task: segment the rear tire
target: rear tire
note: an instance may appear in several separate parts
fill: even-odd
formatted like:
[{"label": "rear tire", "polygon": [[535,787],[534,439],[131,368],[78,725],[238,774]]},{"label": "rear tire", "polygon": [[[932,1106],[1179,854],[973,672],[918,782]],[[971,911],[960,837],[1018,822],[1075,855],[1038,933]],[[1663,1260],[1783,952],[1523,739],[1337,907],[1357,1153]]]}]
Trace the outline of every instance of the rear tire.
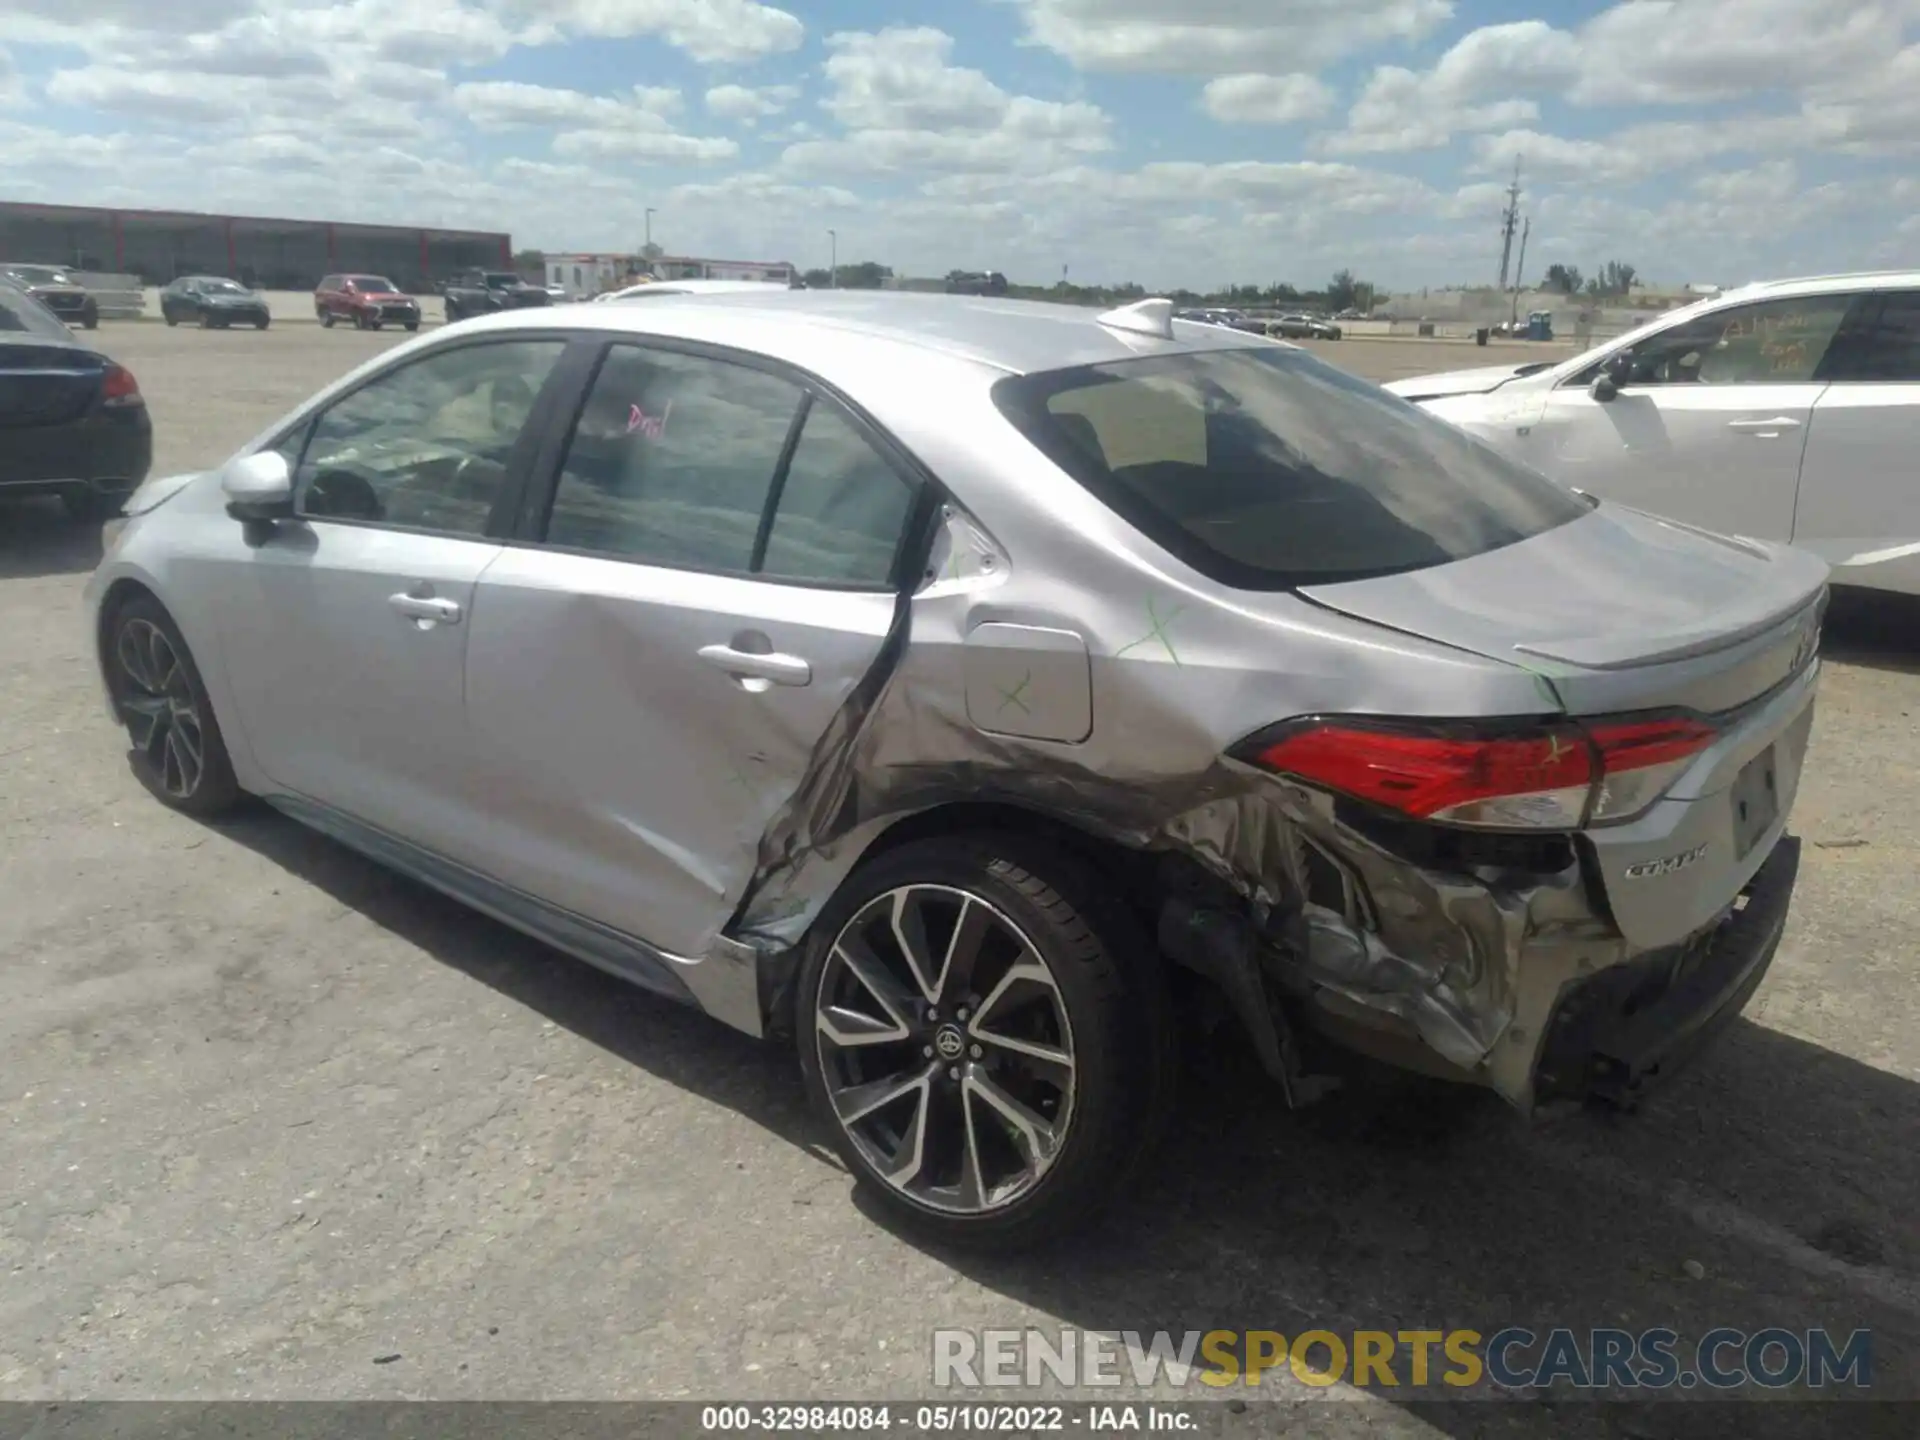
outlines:
[{"label": "rear tire", "polygon": [[150,595],[142,593],[126,601],[111,613],[106,629],[104,665],[117,711],[132,743],[132,767],[146,789],[169,808],[206,819],[232,809],[242,797],[207,691],[186,644],[167,611]]},{"label": "rear tire", "polygon": [[416,320],[405,323],[405,329],[410,333],[418,332],[421,327],[420,321]]},{"label": "rear tire", "polygon": [[169,327],[175,327],[179,323],[177,315],[172,310],[163,307],[162,316],[165,324]]},{"label": "rear tire", "polygon": [[89,331],[98,330],[100,321],[97,311],[88,311],[83,317],[83,328]]},{"label": "rear tire", "polygon": [[270,327],[270,316],[263,316],[254,322],[255,328],[260,331],[264,331]]},{"label": "rear tire", "polygon": [[[1106,901],[1092,873],[1064,849],[1018,835],[984,832],[916,841],[884,854],[849,878],[813,928],[796,989],[795,1029],[808,1096],[842,1158],[868,1194],[901,1225],[940,1242],[1005,1251],[1044,1243],[1090,1223],[1150,1152],[1169,1104],[1174,1072],[1172,1034],[1159,966],[1130,915]],[[898,937],[904,932],[919,949],[917,961]]]}]

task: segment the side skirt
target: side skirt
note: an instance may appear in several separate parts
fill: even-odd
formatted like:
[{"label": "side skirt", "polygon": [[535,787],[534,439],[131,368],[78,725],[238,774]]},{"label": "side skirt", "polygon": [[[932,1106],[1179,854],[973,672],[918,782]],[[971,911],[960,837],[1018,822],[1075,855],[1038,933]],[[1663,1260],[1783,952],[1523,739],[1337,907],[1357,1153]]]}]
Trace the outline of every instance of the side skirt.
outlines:
[{"label": "side skirt", "polygon": [[261,797],[286,816],[376,861],[563,952],[651,992],[690,1005],[758,1039],[764,1028],[759,998],[758,953],[750,947],[720,936],[708,957],[682,957],[526,893],[317,802],[283,793]]}]

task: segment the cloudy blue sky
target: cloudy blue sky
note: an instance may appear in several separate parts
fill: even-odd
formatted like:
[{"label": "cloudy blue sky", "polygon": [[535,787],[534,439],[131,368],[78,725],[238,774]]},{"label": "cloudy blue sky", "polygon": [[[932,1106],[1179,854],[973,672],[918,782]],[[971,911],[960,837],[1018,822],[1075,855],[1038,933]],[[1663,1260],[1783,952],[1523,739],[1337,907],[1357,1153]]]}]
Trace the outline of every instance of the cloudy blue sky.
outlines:
[{"label": "cloudy blue sky", "polygon": [[0,197],[508,229],[522,246],[620,250],[638,245],[651,207],[654,238],[675,251],[824,264],[832,227],[842,261],[873,257],[915,274],[993,266],[1024,280],[1132,278],[1159,287],[1239,280],[1317,282],[1342,264],[1390,286],[1490,281],[1497,266],[1500,194],[1518,156],[1534,226],[1527,267],[1624,259],[1657,280],[1736,282],[1771,274],[1912,262],[1920,244],[1920,0],[951,0],[946,6],[888,0],[493,0],[0,0]]}]

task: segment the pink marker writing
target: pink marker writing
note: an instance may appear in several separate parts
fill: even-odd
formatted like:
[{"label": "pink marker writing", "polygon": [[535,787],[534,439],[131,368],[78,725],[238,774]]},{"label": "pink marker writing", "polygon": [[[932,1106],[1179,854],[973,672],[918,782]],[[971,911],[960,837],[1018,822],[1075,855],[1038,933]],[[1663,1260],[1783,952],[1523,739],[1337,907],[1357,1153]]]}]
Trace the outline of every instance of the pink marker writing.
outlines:
[{"label": "pink marker writing", "polygon": [[626,431],[629,435],[640,434],[650,439],[661,439],[672,408],[670,400],[662,413],[656,416],[648,416],[639,404],[631,404]]}]

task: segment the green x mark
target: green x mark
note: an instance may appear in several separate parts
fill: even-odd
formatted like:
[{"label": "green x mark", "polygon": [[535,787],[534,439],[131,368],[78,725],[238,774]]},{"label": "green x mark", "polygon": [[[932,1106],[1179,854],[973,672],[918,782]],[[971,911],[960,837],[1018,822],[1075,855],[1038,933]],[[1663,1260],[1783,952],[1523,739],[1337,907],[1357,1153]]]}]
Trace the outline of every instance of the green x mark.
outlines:
[{"label": "green x mark", "polygon": [[1157,639],[1177,666],[1182,663],[1165,628],[1185,610],[1186,606],[1177,606],[1165,617],[1159,616],[1153,597],[1149,596],[1147,600],[1147,609],[1151,627],[1147,634],[1116,651],[1115,658],[1125,655],[1129,651]]},{"label": "green x mark", "polygon": [[1017,705],[1023,714],[1031,715],[1031,708],[1023,697],[1031,682],[1032,677],[1030,669],[1022,677],[1018,684],[1010,689],[1003,688],[998,691],[1003,699],[998,712],[1004,714],[1010,706]]},{"label": "green x mark", "polygon": [[739,788],[750,791],[754,788],[753,781],[736,766],[730,766],[730,784]]}]

